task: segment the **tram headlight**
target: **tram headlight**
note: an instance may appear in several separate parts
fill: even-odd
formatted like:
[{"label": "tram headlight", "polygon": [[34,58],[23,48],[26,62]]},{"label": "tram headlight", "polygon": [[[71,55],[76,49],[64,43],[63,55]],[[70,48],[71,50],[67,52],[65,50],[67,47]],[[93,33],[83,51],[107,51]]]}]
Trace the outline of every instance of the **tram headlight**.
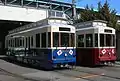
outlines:
[{"label": "tram headlight", "polygon": [[60,56],[62,54],[62,50],[60,50],[56,53]]},{"label": "tram headlight", "polygon": [[67,56],[66,52],[65,54],[65,58]]},{"label": "tram headlight", "polygon": [[73,55],[73,51],[71,50],[70,49],[69,54]]},{"label": "tram headlight", "polygon": [[102,51],[103,56],[106,52],[106,50],[104,48]]}]

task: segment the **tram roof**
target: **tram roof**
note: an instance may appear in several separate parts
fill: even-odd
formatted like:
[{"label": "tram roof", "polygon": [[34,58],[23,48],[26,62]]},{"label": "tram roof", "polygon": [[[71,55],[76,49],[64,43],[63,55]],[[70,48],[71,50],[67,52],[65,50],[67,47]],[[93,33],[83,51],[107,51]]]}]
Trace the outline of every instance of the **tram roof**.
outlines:
[{"label": "tram roof", "polygon": [[107,25],[107,21],[101,20],[95,20],[91,21],[84,22],[78,23],[73,25],[77,28],[76,29],[84,28],[95,27],[96,25],[100,25],[104,27],[108,26]]},{"label": "tram roof", "polygon": [[[50,19],[51,20],[56,20],[67,21],[67,19],[63,18],[49,17],[51,18],[48,18],[35,22],[22,26],[15,29],[9,31],[9,34],[15,33],[20,31],[24,31],[25,30],[34,28],[46,25],[51,25]],[[66,25],[68,24],[66,23],[60,23]],[[53,23],[55,23],[54,21]]]}]

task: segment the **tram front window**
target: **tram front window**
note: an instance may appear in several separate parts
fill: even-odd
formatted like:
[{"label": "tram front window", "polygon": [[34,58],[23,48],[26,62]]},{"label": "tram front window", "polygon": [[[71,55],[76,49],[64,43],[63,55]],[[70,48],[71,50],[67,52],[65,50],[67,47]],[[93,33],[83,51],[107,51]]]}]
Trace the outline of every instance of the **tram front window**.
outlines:
[{"label": "tram front window", "polygon": [[112,38],[111,34],[106,34],[106,46],[112,46]]},{"label": "tram front window", "polygon": [[58,32],[54,32],[53,35],[53,47],[59,47],[59,33]]},{"label": "tram front window", "polygon": [[112,37],[113,41],[111,42],[113,42],[113,46],[115,46],[115,42],[116,44],[115,39],[115,35],[113,33]]},{"label": "tram front window", "polygon": [[86,47],[92,47],[93,45],[93,39],[91,38],[93,38],[92,34],[86,34]]},{"label": "tram front window", "polygon": [[61,46],[64,47],[68,47],[69,45],[69,33],[61,33]]},{"label": "tram front window", "polygon": [[74,47],[75,43],[75,38],[74,40],[75,36],[73,32],[71,35],[70,41],[71,39],[70,44],[71,42],[70,47]]},{"label": "tram front window", "polygon": [[100,46],[102,47],[106,46],[104,44],[104,34],[100,34]]},{"label": "tram front window", "polygon": [[53,47],[74,47],[75,43],[75,36],[74,35],[76,34],[72,33],[63,33],[59,32],[61,33],[55,32],[53,32]]}]

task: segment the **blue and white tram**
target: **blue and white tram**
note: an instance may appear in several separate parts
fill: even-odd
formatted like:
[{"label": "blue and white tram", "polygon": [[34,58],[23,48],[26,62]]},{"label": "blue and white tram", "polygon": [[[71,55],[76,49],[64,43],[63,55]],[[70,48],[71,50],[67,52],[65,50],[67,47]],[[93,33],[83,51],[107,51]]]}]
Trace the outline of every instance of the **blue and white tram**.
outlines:
[{"label": "blue and white tram", "polygon": [[67,24],[62,20],[58,19],[54,19],[48,18],[50,19],[45,19],[41,21],[36,22],[31,24],[26,25],[22,27],[17,28],[9,32],[9,33],[6,37],[6,41],[5,45],[7,50],[7,53],[6,53],[8,57],[12,57],[15,61],[16,58],[16,60],[31,64],[35,65],[39,65],[44,68],[49,69],[56,67],[67,67],[72,64],[74,65],[76,62],[76,51],[75,33],[75,27]]}]

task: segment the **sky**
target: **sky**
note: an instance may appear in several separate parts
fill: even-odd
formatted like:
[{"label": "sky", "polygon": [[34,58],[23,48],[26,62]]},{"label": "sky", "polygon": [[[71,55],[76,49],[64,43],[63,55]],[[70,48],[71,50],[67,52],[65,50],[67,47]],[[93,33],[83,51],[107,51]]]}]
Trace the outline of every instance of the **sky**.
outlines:
[{"label": "sky", "polygon": [[[97,3],[100,1],[101,1],[102,5],[106,0],[76,0],[76,3],[77,7],[84,7],[88,4],[90,7],[92,5],[96,10],[97,8]],[[117,14],[120,14],[120,0],[108,0],[108,2],[110,6],[111,9],[115,9],[117,12]],[[72,3],[72,0],[58,0],[56,1],[67,2]]]}]

